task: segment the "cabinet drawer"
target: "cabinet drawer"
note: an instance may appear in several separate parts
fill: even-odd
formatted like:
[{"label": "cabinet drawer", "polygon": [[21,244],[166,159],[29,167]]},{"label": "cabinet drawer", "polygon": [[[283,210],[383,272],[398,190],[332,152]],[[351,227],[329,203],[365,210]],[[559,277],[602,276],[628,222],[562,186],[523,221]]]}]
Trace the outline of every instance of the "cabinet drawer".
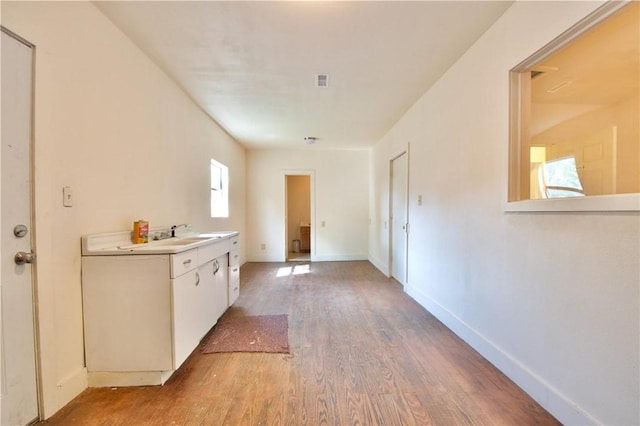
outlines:
[{"label": "cabinet drawer", "polygon": [[228,285],[228,305],[231,306],[239,296],[240,286],[240,265],[229,266]]},{"label": "cabinet drawer", "polygon": [[229,252],[229,266],[235,266],[239,265],[239,250],[236,249]]},{"label": "cabinet drawer", "polygon": [[228,277],[229,283],[233,283],[239,281],[240,273],[240,267],[237,265],[233,266],[229,266],[229,273]]},{"label": "cabinet drawer", "polygon": [[198,267],[198,249],[193,249],[177,254],[171,255],[171,277],[174,278],[179,276]]},{"label": "cabinet drawer", "polygon": [[229,240],[226,239],[202,246],[198,248],[198,260],[200,265],[204,264],[225,254],[230,251],[230,247]]},{"label": "cabinet drawer", "polygon": [[237,234],[236,236],[230,237],[229,240],[230,245],[229,250],[237,250],[239,247],[239,237]]},{"label": "cabinet drawer", "polygon": [[228,303],[230,307],[234,302],[235,302],[239,295],[239,290],[240,284],[239,279],[238,281],[232,282],[230,280],[229,286],[229,290],[228,295],[229,299]]}]

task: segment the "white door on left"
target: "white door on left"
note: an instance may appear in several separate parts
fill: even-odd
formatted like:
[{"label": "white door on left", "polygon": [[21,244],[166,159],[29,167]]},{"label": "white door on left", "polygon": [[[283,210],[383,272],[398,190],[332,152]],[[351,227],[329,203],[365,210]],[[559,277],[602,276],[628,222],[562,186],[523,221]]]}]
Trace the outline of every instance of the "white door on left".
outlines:
[{"label": "white door on left", "polygon": [[38,400],[36,372],[34,313],[34,287],[32,270],[34,258],[32,253],[31,166],[32,63],[33,48],[7,33],[3,27],[1,43],[1,127],[0,174],[1,190],[0,211],[1,297],[0,381],[1,385],[1,425],[24,425],[38,419]]}]

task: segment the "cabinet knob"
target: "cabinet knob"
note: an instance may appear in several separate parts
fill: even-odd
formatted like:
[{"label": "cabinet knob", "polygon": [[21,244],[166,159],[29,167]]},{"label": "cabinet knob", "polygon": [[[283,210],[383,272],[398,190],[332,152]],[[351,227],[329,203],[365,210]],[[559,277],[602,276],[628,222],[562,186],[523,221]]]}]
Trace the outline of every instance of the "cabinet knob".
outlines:
[{"label": "cabinet knob", "polygon": [[198,272],[196,272],[196,279],[195,286],[197,287],[199,285],[200,281],[200,276]]}]

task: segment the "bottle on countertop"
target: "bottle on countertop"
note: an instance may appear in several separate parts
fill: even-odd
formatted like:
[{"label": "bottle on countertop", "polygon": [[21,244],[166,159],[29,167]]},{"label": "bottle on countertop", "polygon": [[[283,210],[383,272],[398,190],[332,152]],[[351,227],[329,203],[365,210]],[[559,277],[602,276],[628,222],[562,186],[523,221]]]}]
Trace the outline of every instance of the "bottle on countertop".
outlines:
[{"label": "bottle on countertop", "polygon": [[134,244],[148,243],[148,239],[149,227],[148,221],[142,220],[138,220],[133,223],[133,235],[132,239]]}]

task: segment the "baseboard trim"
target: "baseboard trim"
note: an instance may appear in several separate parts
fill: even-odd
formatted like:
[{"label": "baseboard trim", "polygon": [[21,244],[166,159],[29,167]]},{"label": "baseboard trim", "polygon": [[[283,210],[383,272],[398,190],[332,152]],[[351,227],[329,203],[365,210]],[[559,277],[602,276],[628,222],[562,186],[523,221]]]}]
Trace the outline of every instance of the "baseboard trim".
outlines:
[{"label": "baseboard trim", "polygon": [[[340,261],[355,261],[368,260],[367,255],[357,254],[351,255],[338,255],[316,256],[311,256],[311,261],[317,262]],[[281,257],[271,256],[251,256],[248,261],[251,262],[285,262],[286,260]]]},{"label": "baseboard trim", "polygon": [[281,257],[283,256],[265,255],[261,255],[257,256],[255,255],[253,256],[249,256],[247,261],[250,262],[282,262],[286,261]]},{"label": "baseboard trim", "polygon": [[312,256],[312,261],[322,262],[335,261],[356,261],[367,260],[367,256],[360,254],[353,254],[351,255],[337,255],[317,256]]},{"label": "baseboard trim", "polygon": [[89,387],[119,387],[146,386],[163,385],[171,376],[176,370],[168,371],[153,371],[131,372],[88,372]]},{"label": "baseboard trim", "polygon": [[565,425],[596,425],[603,424],[545,381],[536,375],[520,362],[444,307],[411,285],[405,285],[405,292],[439,320],[458,336],[472,347],[521,388],[557,419]]},{"label": "baseboard trim", "polygon": [[385,265],[377,259],[373,257],[369,256],[368,258],[369,262],[373,264],[377,269],[385,275],[385,276],[390,277],[389,271],[387,265]]},{"label": "baseboard trim", "polygon": [[48,412],[44,413],[46,419],[63,407],[85,390],[88,386],[87,370],[86,367],[80,367],[71,374],[65,377],[59,381],[56,387],[56,407]]}]

